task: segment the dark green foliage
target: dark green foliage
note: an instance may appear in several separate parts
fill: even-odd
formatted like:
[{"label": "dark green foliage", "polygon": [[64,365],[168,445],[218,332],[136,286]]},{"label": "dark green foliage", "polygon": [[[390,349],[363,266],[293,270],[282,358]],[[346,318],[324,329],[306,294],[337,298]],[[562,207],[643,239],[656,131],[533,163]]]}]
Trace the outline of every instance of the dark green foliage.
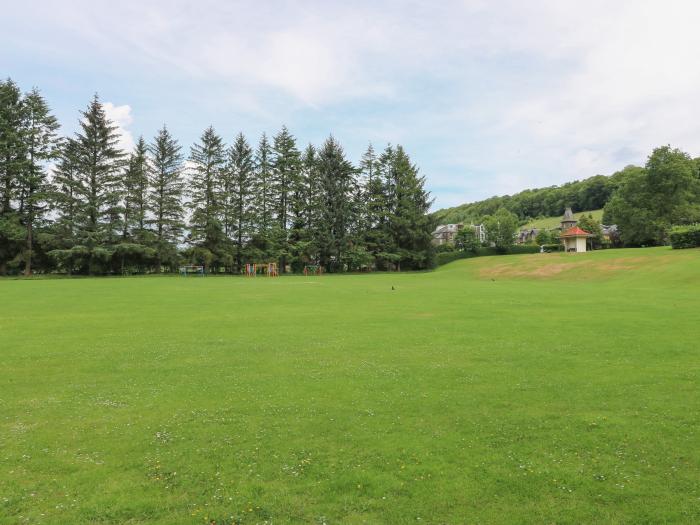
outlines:
[{"label": "dark green foliage", "polygon": [[438,251],[435,256],[435,261],[437,266],[441,266],[450,262],[460,259],[474,257],[476,256],[476,253],[469,251],[461,251],[453,250],[451,251]]},{"label": "dark green foliage", "polygon": [[547,245],[558,244],[559,242],[560,230],[550,230],[542,229],[536,236],[535,241],[537,245]]},{"label": "dark green foliage", "polygon": [[503,253],[508,252],[514,244],[515,237],[518,225],[518,220],[516,216],[505,208],[500,208],[494,215],[485,217],[483,222],[486,229],[487,241],[493,244],[498,251]]},{"label": "dark green foliage", "polygon": [[18,177],[18,186],[21,205],[20,209],[21,219],[25,226],[25,251],[23,255],[25,266],[24,275],[32,275],[32,262],[36,244],[34,236],[35,228],[41,227],[47,208],[49,193],[47,169],[47,164],[58,156],[58,139],[57,132],[59,125],[39,91],[35,88],[22,99],[22,111],[23,117],[22,134],[25,146],[26,158]]},{"label": "dark green foliage", "polygon": [[258,245],[261,252],[267,253],[270,240],[270,231],[273,225],[273,198],[274,200],[272,173],[272,151],[271,146],[265,134],[263,134],[259,142],[255,155],[255,170],[253,186],[254,188],[254,214],[253,218],[254,240]]},{"label": "dark green foliage", "polygon": [[[106,244],[112,244],[120,233],[120,223],[121,215],[119,207],[121,199],[119,188],[120,177],[125,155],[117,146],[119,138],[116,127],[107,117],[96,94],[88,107],[81,115],[80,126],[81,130],[75,136],[75,155],[77,182],[74,187],[74,202],[77,212],[77,242],[91,248]],[[100,254],[94,256],[99,259]]]},{"label": "dark green foliage", "polygon": [[[148,182],[149,188],[147,198],[148,210],[152,217],[146,221],[152,226],[155,239],[155,247],[157,254],[156,265],[158,272],[164,262],[173,270],[177,260],[177,245],[181,240],[184,224],[184,212],[182,201],[184,186],[182,179],[182,160],[181,147],[164,126],[158,133],[149,147],[151,158],[148,171]],[[143,237],[141,242],[148,241]]]},{"label": "dark green foliage", "polygon": [[222,208],[222,179],[225,163],[225,151],[223,141],[210,125],[203,134],[199,142],[191,147],[190,161],[192,166],[189,191],[190,201],[189,206],[192,212],[190,223],[190,233],[189,240],[191,244],[207,248],[214,256],[213,263],[224,264],[225,238],[220,220]]},{"label": "dark green foliage", "polygon": [[234,247],[235,271],[240,272],[243,264],[245,247],[245,242],[252,236],[254,223],[254,214],[253,207],[255,195],[254,164],[253,151],[243,135],[239,133],[229,151],[227,164],[224,172],[223,205],[223,222],[225,235],[233,241]]},{"label": "dark green foliage", "polygon": [[578,220],[577,226],[581,229],[593,235],[588,240],[588,245],[593,249],[601,247],[604,241],[601,224],[593,218],[591,214],[585,215],[584,213]]},{"label": "dark green foliage", "polygon": [[458,250],[476,253],[477,249],[481,246],[479,240],[474,229],[468,225],[465,225],[457,234],[455,238],[455,246]]},{"label": "dark green foliage", "polygon": [[130,239],[144,242],[146,235],[146,216],[148,200],[148,182],[149,164],[147,154],[147,147],[143,137],[140,137],[129,159],[127,167],[122,178],[122,185],[120,189],[123,199],[122,242]]},{"label": "dark green foliage", "polygon": [[356,188],[355,170],[352,165],[345,157],[343,149],[333,137],[329,137],[319,151],[316,166],[319,178],[318,211],[317,223],[314,228],[315,243],[319,253],[319,263],[330,271],[342,271],[347,261],[347,256],[352,244],[351,229],[354,219],[353,198]]},{"label": "dark green foliage", "polygon": [[383,250],[377,254],[377,259],[385,259],[388,265],[397,269],[427,269],[434,264],[434,249],[432,243],[432,231],[435,223],[427,213],[432,203],[429,193],[424,188],[425,178],[419,175],[417,167],[412,164],[410,159],[401,146],[393,148],[388,146],[377,161],[378,175],[383,179],[383,201],[385,205],[384,211],[378,219],[378,229],[382,234]]},{"label": "dark green foliage", "polygon": [[301,175],[301,164],[300,153],[296,146],[296,141],[294,137],[284,125],[280,132],[274,137],[272,149],[271,180],[272,208],[278,232],[272,236],[274,240],[273,248],[279,256],[279,262],[280,272],[284,273],[290,252],[288,235],[287,231],[290,225],[292,197],[295,188],[299,183],[298,179]]},{"label": "dark green foliage", "polygon": [[693,224],[695,225],[679,226],[675,226],[670,229],[669,233],[669,237],[672,248],[677,249],[695,248],[700,246],[700,224]]},{"label": "dark green foliage", "polygon": [[439,210],[432,215],[439,224],[467,222],[479,223],[484,216],[494,214],[501,206],[516,214],[521,223],[535,218],[561,216],[568,205],[575,211],[599,209],[604,207],[613,193],[627,178],[630,174],[641,168],[630,166],[610,176],[599,175],[580,181],[576,181],[559,186],[527,190],[511,196],[492,197],[488,199],[451,208]]},{"label": "dark green foliage", "polygon": [[630,246],[659,245],[667,243],[667,234],[671,225],[691,224],[700,220],[700,182],[698,178],[697,165],[685,152],[666,146],[654,149],[643,170],[636,171],[615,193],[605,208],[604,221],[617,223],[622,242]]},{"label": "dark green foliage", "polygon": [[[442,252],[438,251],[435,256],[435,262],[437,266],[441,266],[455,260],[474,257],[491,256],[503,255],[505,253],[494,247],[479,247],[473,251],[465,251],[455,250]],[[510,254],[531,254],[540,252],[540,247],[533,245],[512,245],[507,253]],[[560,245],[557,244],[553,245],[548,245],[545,247],[546,251],[558,251]]]}]

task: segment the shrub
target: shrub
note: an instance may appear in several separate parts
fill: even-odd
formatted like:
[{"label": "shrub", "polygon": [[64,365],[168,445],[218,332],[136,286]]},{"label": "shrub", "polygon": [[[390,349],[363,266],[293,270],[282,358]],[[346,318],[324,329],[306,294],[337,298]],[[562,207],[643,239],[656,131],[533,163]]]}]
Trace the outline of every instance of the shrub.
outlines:
[{"label": "shrub", "polygon": [[[437,267],[459,259],[469,258],[477,256],[483,256],[504,255],[503,252],[494,247],[479,247],[475,252],[467,251],[456,251],[437,253],[436,256],[436,261]],[[540,249],[539,246],[533,245],[515,245],[510,247],[510,249],[504,254],[520,254],[539,253]]]},{"label": "shrub", "polygon": [[552,243],[550,244],[543,244],[542,247],[545,252],[554,252],[559,251],[562,249],[562,245],[559,243]]},{"label": "shrub", "polygon": [[440,252],[436,254],[436,261],[437,267],[459,259],[467,258],[476,256],[472,252],[456,251],[452,251],[450,252]]},{"label": "shrub", "polygon": [[540,253],[540,247],[535,244],[527,244],[525,245],[515,245],[510,247],[507,253],[512,254],[521,254]]},{"label": "shrub", "polygon": [[452,252],[456,249],[454,244],[449,242],[445,242],[445,243],[439,245],[435,247],[435,252],[437,253]]},{"label": "shrub", "polygon": [[671,228],[669,234],[671,245],[673,249],[680,249],[700,247],[700,224],[693,224],[695,225],[681,226],[675,226]]}]

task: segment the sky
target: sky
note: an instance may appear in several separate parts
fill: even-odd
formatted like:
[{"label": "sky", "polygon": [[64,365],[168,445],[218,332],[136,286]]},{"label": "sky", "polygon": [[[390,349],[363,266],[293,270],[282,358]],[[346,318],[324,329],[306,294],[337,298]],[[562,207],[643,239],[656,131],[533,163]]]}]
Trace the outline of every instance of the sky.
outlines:
[{"label": "sky", "polygon": [[642,164],[653,148],[667,143],[700,157],[700,2],[690,1],[446,0],[436,1],[196,1],[6,0],[0,6],[0,76],[13,78],[24,89],[39,87],[68,135],[76,131],[80,112],[97,92],[111,118],[119,125],[123,147],[130,147],[141,134],[149,141],[165,123],[187,150],[210,124],[230,143],[240,130],[255,144],[263,132],[273,135],[285,124],[297,138],[301,150],[309,142],[320,145],[330,133],[342,143],[349,158],[356,163],[370,141],[377,150],[389,144],[402,144],[424,175],[436,209],[499,195],[611,173],[629,164]]}]

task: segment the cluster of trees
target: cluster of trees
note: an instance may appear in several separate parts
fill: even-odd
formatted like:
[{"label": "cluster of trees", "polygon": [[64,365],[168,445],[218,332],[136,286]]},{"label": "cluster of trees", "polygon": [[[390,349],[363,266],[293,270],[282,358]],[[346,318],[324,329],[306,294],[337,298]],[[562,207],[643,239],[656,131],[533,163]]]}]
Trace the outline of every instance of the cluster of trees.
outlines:
[{"label": "cluster of trees", "polygon": [[660,245],[667,244],[669,240],[669,232],[674,225],[686,225],[700,222],[700,159],[692,159],[687,153],[669,146],[664,146],[655,149],[649,157],[644,168],[636,168],[616,191],[604,209],[603,222],[610,224],[617,224],[622,242],[629,246]]},{"label": "cluster of trees", "polygon": [[[700,158],[692,158],[689,154],[668,145],[654,149],[644,167],[628,166],[608,177],[600,175],[560,186],[525,191],[511,196],[495,197],[485,200],[435,212],[433,216],[438,223],[484,223],[491,244],[504,251],[511,238],[505,231],[512,229],[513,238],[519,225],[528,222],[533,218],[562,215],[568,205],[576,211],[604,208],[603,223],[617,225],[617,237],[611,239],[612,245],[637,246],[669,244],[669,232],[673,226],[700,223]],[[604,244],[601,224],[591,216],[584,216],[579,219],[579,227],[594,234],[590,241],[592,247],[600,247]],[[541,231],[535,240],[539,245],[559,244],[559,231]],[[465,243],[461,239],[458,248]]]},{"label": "cluster of trees", "polygon": [[610,176],[597,175],[580,181],[576,181],[559,186],[526,190],[511,196],[496,196],[485,200],[436,211],[433,215],[438,223],[481,222],[483,217],[493,215],[502,207],[516,215],[521,225],[537,218],[562,216],[567,206],[577,211],[602,209],[616,190],[640,168],[629,166]]},{"label": "cluster of trees", "polygon": [[422,269],[433,265],[431,200],[419,171],[401,146],[388,146],[378,154],[370,145],[357,168],[348,160],[340,144],[331,136],[319,148],[309,145],[301,152],[294,137],[285,127],[270,140],[264,134],[255,148],[239,133],[229,147],[212,127],[207,128],[186,158],[178,142],[164,125],[149,143],[141,137],[132,152],[120,151],[118,129],[109,121],[97,95],[81,114],[79,131],[71,138],[58,137],[59,124],[36,89],[24,95],[11,79],[0,83],[0,273],[23,268],[24,272],[62,270],[72,273],[94,273],[174,270],[183,262],[202,264],[210,271],[239,272],[246,262],[279,261],[280,269],[301,270],[306,263],[322,264],[328,272],[363,269]]}]

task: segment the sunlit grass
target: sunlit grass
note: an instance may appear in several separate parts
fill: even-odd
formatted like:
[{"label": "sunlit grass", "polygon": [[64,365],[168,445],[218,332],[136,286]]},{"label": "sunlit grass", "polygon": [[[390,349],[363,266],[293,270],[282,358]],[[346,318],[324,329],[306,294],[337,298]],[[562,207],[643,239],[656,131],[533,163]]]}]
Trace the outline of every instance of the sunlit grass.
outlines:
[{"label": "sunlit grass", "polygon": [[700,369],[700,250],[674,251],[665,248],[573,254],[545,254],[460,260],[432,273],[269,278],[122,278],[0,281],[0,523],[309,523],[506,523],[697,522],[700,518],[700,392],[697,385]]}]

